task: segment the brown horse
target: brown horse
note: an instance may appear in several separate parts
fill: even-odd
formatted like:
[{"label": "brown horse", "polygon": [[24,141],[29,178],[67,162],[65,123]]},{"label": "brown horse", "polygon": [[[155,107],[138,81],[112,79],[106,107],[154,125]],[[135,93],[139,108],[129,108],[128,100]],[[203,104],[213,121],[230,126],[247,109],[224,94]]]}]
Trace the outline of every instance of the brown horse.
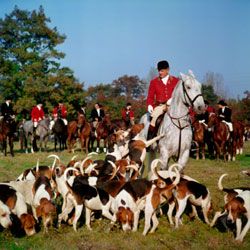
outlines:
[{"label": "brown horse", "polygon": [[224,157],[224,161],[226,161],[227,158],[226,157],[228,153],[228,160],[230,160],[232,153],[232,145],[230,136],[230,132],[228,127],[225,123],[220,120],[218,116],[214,113],[210,113],[208,123],[208,128],[213,128],[213,134],[212,132],[215,148],[216,154],[216,158],[219,159],[222,153]]},{"label": "brown horse", "polygon": [[107,139],[108,137],[112,132],[112,130],[110,116],[109,114],[106,114],[102,121],[98,122],[97,127],[95,128],[93,127],[93,123],[91,124],[91,128],[90,143],[89,143],[91,151],[93,151],[94,141],[96,140],[97,145],[96,148],[96,152],[99,152],[100,150],[100,141],[103,140],[104,142],[103,151],[106,152]]},{"label": "brown horse", "polygon": [[81,150],[83,150],[85,146],[85,148],[86,154],[88,151],[88,145],[90,133],[90,125],[87,121],[84,114],[78,113],[78,115],[77,120],[71,121],[68,125],[68,137],[67,139],[69,152],[72,152],[72,150],[75,144],[77,139],[79,138],[81,142]]},{"label": "brown horse", "polygon": [[14,156],[14,149],[13,151],[14,145],[13,143],[14,139],[14,134],[16,130],[16,123],[15,121],[11,116],[3,118],[0,122],[0,141],[2,150],[5,156],[7,156],[7,141],[9,142],[10,152],[11,156]]},{"label": "brown horse", "polygon": [[202,159],[205,159],[205,131],[206,129],[205,124],[199,122],[199,120],[195,120],[192,125],[194,130],[193,137],[193,141],[195,142],[196,146],[196,160],[199,160],[200,154],[201,151]]},{"label": "brown horse", "polygon": [[245,128],[244,124],[240,121],[234,121],[233,124],[233,160],[235,160],[235,155],[237,154],[241,154],[243,153],[243,149],[244,139]]},{"label": "brown horse", "polygon": [[130,126],[130,122],[129,124],[125,121],[122,119],[114,119],[112,120],[111,121],[111,130],[114,132],[120,130],[127,130]]}]

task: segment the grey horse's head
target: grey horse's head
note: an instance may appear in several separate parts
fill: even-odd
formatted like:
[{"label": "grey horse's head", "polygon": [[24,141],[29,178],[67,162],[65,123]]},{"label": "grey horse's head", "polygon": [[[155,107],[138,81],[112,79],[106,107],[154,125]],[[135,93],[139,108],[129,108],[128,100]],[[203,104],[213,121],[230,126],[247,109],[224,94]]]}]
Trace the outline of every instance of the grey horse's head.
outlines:
[{"label": "grey horse's head", "polygon": [[193,108],[195,112],[199,114],[204,112],[205,110],[205,105],[204,100],[202,96],[201,89],[201,84],[195,77],[192,71],[190,69],[188,75],[186,75],[182,73],[180,73],[181,78],[183,82],[182,81],[183,93],[184,91],[182,101],[188,106]]}]

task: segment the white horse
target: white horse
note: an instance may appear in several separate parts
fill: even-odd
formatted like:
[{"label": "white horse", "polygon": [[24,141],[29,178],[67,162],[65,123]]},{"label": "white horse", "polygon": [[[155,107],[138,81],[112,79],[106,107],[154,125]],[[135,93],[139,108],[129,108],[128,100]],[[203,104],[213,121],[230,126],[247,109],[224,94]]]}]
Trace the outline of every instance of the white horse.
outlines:
[{"label": "white horse", "polygon": [[[189,115],[189,108],[192,107],[196,113],[201,113],[205,111],[205,106],[203,98],[201,94],[201,85],[190,70],[188,75],[180,73],[181,79],[176,86],[173,92],[172,97],[171,105],[168,109],[164,116],[161,127],[160,126],[158,134],[164,134],[165,136],[159,140],[159,144],[160,158],[163,163],[162,169],[167,169],[168,162],[171,157],[176,157],[179,165],[180,165],[179,169],[181,172],[184,168],[188,160],[192,139],[192,132],[190,120]],[[146,114],[141,118],[141,122],[145,124],[144,136],[146,136],[149,124]]]}]

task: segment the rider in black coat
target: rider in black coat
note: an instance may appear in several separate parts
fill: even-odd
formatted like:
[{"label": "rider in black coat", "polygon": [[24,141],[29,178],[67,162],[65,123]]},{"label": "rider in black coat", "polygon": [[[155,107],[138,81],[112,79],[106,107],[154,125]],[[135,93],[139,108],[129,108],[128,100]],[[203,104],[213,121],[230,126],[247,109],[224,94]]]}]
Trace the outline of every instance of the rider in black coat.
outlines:
[{"label": "rider in black coat", "polygon": [[103,109],[102,109],[100,104],[96,103],[94,109],[92,109],[91,114],[91,118],[92,122],[101,121],[102,121],[103,117],[104,119],[105,114]]},{"label": "rider in black coat", "polygon": [[230,122],[232,122],[231,118],[232,114],[232,112],[231,108],[228,107],[226,103],[222,100],[221,99],[218,103],[219,107],[218,114],[221,120],[224,121],[232,123]]},{"label": "rider in black coat", "polygon": [[4,103],[2,103],[1,108],[1,117],[2,115],[4,119],[7,118],[11,117],[14,118],[13,115],[14,117],[14,113],[13,108],[11,102],[11,98],[7,97]]}]

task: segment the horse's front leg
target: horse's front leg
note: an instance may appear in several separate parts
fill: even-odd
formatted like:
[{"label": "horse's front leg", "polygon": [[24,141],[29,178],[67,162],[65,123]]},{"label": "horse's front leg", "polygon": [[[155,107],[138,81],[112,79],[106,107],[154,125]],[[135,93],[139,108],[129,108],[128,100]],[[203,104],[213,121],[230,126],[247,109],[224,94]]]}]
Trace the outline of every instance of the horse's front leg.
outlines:
[{"label": "horse's front leg", "polygon": [[54,133],[54,149],[56,153],[57,150],[57,137]]},{"label": "horse's front leg", "polygon": [[10,138],[9,136],[9,144],[11,156],[14,157],[14,148],[13,141],[14,139],[12,135]]},{"label": "horse's front leg", "polygon": [[[168,166],[169,157],[169,153],[167,149],[165,147],[161,147],[160,150],[160,158],[163,163],[163,166],[162,164],[161,169],[166,170]],[[151,165],[151,162],[148,163]],[[151,153],[150,151],[149,153]]]},{"label": "horse's front leg", "polygon": [[46,153],[48,150],[47,146],[48,140],[49,137],[47,135],[44,139],[44,146]]},{"label": "horse's front leg", "polygon": [[199,160],[200,150],[200,145],[197,141],[197,145],[195,146],[197,146],[196,151],[196,160]]},{"label": "horse's front leg", "polygon": [[42,143],[43,141],[41,137],[40,136],[39,143],[39,152],[42,152]]},{"label": "horse's front leg", "polygon": [[218,143],[218,142],[215,141],[214,144],[215,146],[216,158],[218,161],[220,157],[220,147]]},{"label": "horse's front leg", "polygon": [[220,152],[220,156],[222,152],[223,154],[224,162],[228,161],[227,160],[227,152],[229,155],[228,149],[227,151],[227,146],[225,142],[222,142],[221,145]]},{"label": "horse's front leg", "polygon": [[202,145],[202,159],[205,160],[205,142],[203,142]]},{"label": "horse's front leg", "polygon": [[190,149],[189,151],[189,149],[185,149],[181,155],[180,156],[178,162],[181,166],[178,170],[181,172],[183,171],[184,167],[184,165],[185,167],[189,158]]},{"label": "horse's front leg", "polygon": [[99,153],[100,149],[100,137],[97,137],[96,140],[97,145],[96,150],[97,153]]},{"label": "horse's front leg", "polygon": [[106,153],[107,151],[106,147],[107,143],[107,139],[109,138],[102,139],[104,140],[103,152]]},{"label": "horse's front leg", "polygon": [[81,146],[81,150],[83,153],[84,149],[84,142],[85,144],[84,136],[81,136],[80,138]]},{"label": "horse's front leg", "polygon": [[7,138],[3,139],[3,150],[4,156],[7,156]]},{"label": "horse's front leg", "polygon": [[85,141],[85,153],[88,154],[88,149],[89,141],[89,137],[87,137]]}]

